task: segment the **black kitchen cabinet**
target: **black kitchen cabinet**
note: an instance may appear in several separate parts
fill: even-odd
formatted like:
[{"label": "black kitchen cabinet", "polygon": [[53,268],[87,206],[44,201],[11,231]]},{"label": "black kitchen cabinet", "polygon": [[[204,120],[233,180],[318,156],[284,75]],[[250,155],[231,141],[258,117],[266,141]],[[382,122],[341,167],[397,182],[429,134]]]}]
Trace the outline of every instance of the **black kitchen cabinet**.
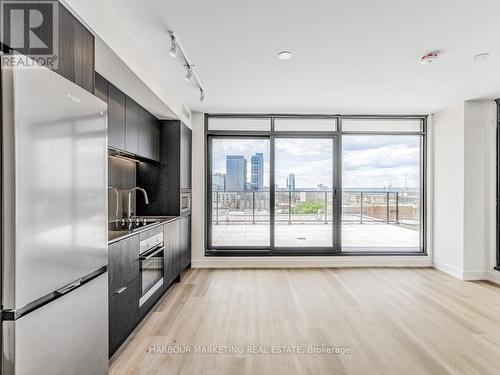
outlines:
[{"label": "black kitchen cabinet", "polygon": [[111,294],[109,301],[109,357],[113,354],[125,340],[134,329],[139,321],[139,301],[141,290],[140,279],[138,276],[128,284]]},{"label": "black kitchen cabinet", "polygon": [[141,293],[141,288],[139,270],[139,236],[133,236],[121,241],[109,245],[108,252],[109,313],[109,350],[110,356],[117,350],[119,346],[136,326],[139,320],[139,301]]},{"label": "black kitchen cabinet", "polygon": [[116,150],[125,152],[136,155],[142,158],[159,161],[160,155],[160,124],[159,120],[99,74],[95,73],[95,87],[94,94],[108,103],[108,146]]},{"label": "black kitchen cabinet", "polygon": [[167,289],[170,284],[173,280],[174,275],[173,272],[173,245],[172,241],[173,229],[173,223],[168,223],[164,225],[164,243],[165,247],[164,256],[164,289]]},{"label": "black kitchen cabinet", "polygon": [[[139,323],[143,317],[147,314],[174,281],[180,281],[180,275],[182,271],[190,262],[191,253],[190,239],[191,217],[186,216],[138,233],[127,238],[109,245],[109,256],[108,260],[109,280],[109,355],[111,356],[125,340]],[[139,306],[139,301],[141,297],[141,276],[139,267],[139,242],[143,240],[163,231],[165,248],[164,253],[164,287],[156,291],[143,305]]]},{"label": "black kitchen cabinet", "polygon": [[99,74],[95,72],[95,82],[94,95],[98,97],[100,99],[107,103],[108,101],[108,84],[106,79]]},{"label": "black kitchen cabinet", "polygon": [[152,159],[156,161],[160,161],[160,122],[156,117],[152,116],[151,117],[151,136],[152,150],[153,150],[152,154]]},{"label": "black kitchen cabinet", "polygon": [[159,161],[159,122],[154,116],[140,106],[139,115],[139,144],[138,155],[153,160]]},{"label": "black kitchen cabinet", "polygon": [[125,117],[125,151],[135,154],[139,154],[139,136],[141,108],[135,101],[130,98],[131,97],[126,96],[125,105],[126,112]]},{"label": "black kitchen cabinet", "polygon": [[176,220],[166,224],[164,227],[165,253],[165,288],[167,288],[179,275],[181,271],[180,266],[180,220]]},{"label": "black kitchen cabinet", "polygon": [[151,159],[153,154],[151,139],[152,139],[152,122],[150,118],[151,116],[146,110],[139,106],[138,121],[139,130],[138,137],[138,154],[144,157]]},{"label": "black kitchen cabinet", "polygon": [[59,42],[58,55],[58,66],[56,72],[90,92],[94,93],[94,73],[95,65],[94,58],[95,40],[93,34],[82,24],[63,6],[59,3],[58,12],[58,20],[59,24],[58,31]]},{"label": "black kitchen cabinet", "polygon": [[139,275],[139,236],[133,236],[110,245],[108,251],[109,290],[109,294],[111,295],[128,284]]},{"label": "black kitchen cabinet", "polygon": [[188,267],[191,262],[191,215],[180,218],[180,267],[181,271]]},{"label": "black kitchen cabinet", "polygon": [[192,141],[192,134],[191,130],[185,125],[181,123],[180,130],[180,146],[181,144],[180,153],[181,154],[180,161],[180,189],[191,189],[191,163]]},{"label": "black kitchen cabinet", "polygon": [[155,192],[156,199],[148,205],[138,205],[138,212],[142,215],[158,215],[181,216],[181,191],[184,193],[190,193],[191,185],[191,130],[184,124],[177,120],[165,120],[160,122],[159,154],[159,164],[152,166],[138,165],[137,180],[138,185],[149,191]]},{"label": "black kitchen cabinet", "polygon": [[[56,9],[58,13],[53,16],[57,18],[57,51],[54,51],[57,64],[53,68],[54,71],[92,93],[94,92],[95,49],[95,39],[93,34],[74,16],[71,13],[68,9],[59,2]],[[52,41],[53,35],[43,35],[44,28],[40,28],[36,30],[40,35],[42,41]],[[22,49],[12,48],[27,56],[36,54],[33,48]],[[2,50],[6,53],[10,53],[11,49],[8,45],[2,45]],[[25,39],[23,35],[18,35],[16,39]],[[3,6],[7,2],[2,0],[0,3]],[[20,30],[25,33],[25,28],[21,27]],[[31,0],[30,2],[39,1],[43,0]]]},{"label": "black kitchen cabinet", "polygon": [[125,110],[126,100],[126,95],[115,86],[108,82],[108,146],[121,150],[126,150],[125,141],[125,122],[126,114]]}]

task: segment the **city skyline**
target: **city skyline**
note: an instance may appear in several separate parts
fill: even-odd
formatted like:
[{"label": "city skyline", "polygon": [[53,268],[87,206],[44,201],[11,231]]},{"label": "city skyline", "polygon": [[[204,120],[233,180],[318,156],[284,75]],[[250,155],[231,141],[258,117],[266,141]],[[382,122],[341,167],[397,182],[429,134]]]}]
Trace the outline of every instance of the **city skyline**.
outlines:
[{"label": "city skyline", "polygon": [[[345,189],[377,190],[388,188],[395,190],[413,190],[418,188],[420,179],[420,141],[418,137],[410,136],[397,136],[389,135],[385,136],[345,135],[342,142],[342,182]],[[316,147],[303,147],[302,140],[288,139],[277,139],[275,181],[280,189],[287,188],[287,178],[290,173],[296,175],[296,189],[313,189],[320,185],[331,187],[332,161],[332,151],[331,147],[326,148],[316,142]],[[226,174],[226,155],[243,155],[245,159],[251,160],[252,156],[261,152],[264,160],[263,189],[269,188],[269,140],[261,139],[247,139],[243,141],[236,139],[229,140],[214,140],[212,159],[212,174]],[[251,181],[251,168],[247,168],[247,181]]]}]

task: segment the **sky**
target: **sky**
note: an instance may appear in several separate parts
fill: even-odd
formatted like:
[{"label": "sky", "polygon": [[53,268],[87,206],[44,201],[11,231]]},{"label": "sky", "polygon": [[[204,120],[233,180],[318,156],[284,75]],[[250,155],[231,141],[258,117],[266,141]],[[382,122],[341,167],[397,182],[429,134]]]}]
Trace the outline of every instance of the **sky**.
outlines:
[{"label": "sky", "polygon": [[[395,188],[418,188],[420,179],[420,138],[416,136],[386,135],[343,135],[342,140],[342,180],[344,188],[382,188],[391,186]],[[319,183],[332,187],[333,148],[332,139],[291,139],[277,138],[275,143],[276,161],[276,182],[280,188],[285,188],[288,174],[292,173],[296,175],[296,188],[316,188]],[[260,152],[264,154],[265,172],[264,186],[269,186],[269,139],[213,139],[213,173],[226,173],[226,155],[244,155],[248,162],[248,173],[247,180],[250,181],[250,161],[253,154]]]}]

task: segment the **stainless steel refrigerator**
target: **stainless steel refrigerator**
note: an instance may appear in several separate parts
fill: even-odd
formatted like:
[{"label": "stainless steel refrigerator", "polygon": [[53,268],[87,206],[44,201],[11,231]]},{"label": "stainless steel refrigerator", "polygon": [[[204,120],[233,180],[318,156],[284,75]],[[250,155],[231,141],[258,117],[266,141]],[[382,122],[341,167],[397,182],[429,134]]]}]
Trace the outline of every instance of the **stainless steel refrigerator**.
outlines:
[{"label": "stainless steel refrigerator", "polygon": [[1,70],[2,96],[2,137],[1,141],[2,175],[2,369],[2,374],[98,375],[107,373],[108,363],[107,200],[107,105],[98,98],[57,74],[45,68],[12,67],[12,62]]}]

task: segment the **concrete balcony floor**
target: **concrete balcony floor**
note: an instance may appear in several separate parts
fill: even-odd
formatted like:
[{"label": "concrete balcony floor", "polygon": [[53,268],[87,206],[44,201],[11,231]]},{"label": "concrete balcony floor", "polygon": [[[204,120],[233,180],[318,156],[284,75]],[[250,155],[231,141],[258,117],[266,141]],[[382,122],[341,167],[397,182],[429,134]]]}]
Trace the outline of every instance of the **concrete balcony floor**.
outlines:
[{"label": "concrete balcony floor", "polygon": [[[342,243],[344,251],[363,251],[368,248],[372,251],[419,251],[419,231],[399,225],[382,223],[372,224],[356,224],[342,224]],[[332,224],[276,224],[275,237],[276,246],[283,247],[328,247],[332,245]],[[213,246],[269,246],[269,226],[265,224],[226,224],[212,225]]]}]

